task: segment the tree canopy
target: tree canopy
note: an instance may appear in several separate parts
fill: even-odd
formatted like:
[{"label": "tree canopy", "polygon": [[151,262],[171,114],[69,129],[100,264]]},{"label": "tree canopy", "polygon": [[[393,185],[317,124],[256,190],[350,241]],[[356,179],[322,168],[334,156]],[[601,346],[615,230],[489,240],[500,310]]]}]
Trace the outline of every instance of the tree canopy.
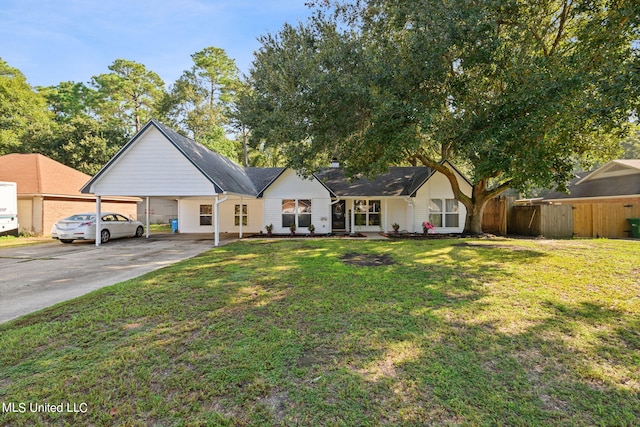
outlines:
[{"label": "tree canopy", "polygon": [[240,85],[239,73],[234,61],[228,57],[223,48],[209,47],[190,55],[194,64],[191,69],[185,71],[175,83],[165,99],[163,107],[164,114],[186,135],[233,159],[237,159],[237,147],[235,143],[227,138],[226,133],[229,126],[232,106],[235,100],[235,95]]},{"label": "tree canopy", "polygon": [[52,125],[52,116],[48,110],[46,99],[38,93],[33,91],[26,81],[25,76],[18,70],[10,66],[0,57],[0,155],[22,151],[25,143],[31,141],[40,135],[49,132]]},{"label": "tree canopy", "polygon": [[235,64],[222,49],[210,47],[191,55],[195,65],[184,73],[168,92],[161,78],[142,64],[124,59],[117,59],[108,67],[109,72],[93,76],[89,83],[66,81],[50,87],[32,87],[21,72],[0,59],[0,155],[15,152],[38,152],[88,174],[96,173],[121,146],[152,117],[173,125],[186,135],[233,159],[238,159],[239,144],[227,137],[231,114],[240,82]]},{"label": "tree canopy", "polygon": [[[279,33],[263,36],[250,75],[253,97],[243,105],[252,136],[285,149],[289,165],[308,174],[332,157],[339,157],[347,172],[374,175],[385,171],[389,166],[408,162],[430,166],[448,176],[457,199],[467,207],[466,232],[481,233],[482,210],[487,201],[510,187],[522,190],[535,186],[564,188],[577,163],[586,166],[597,160],[620,155],[620,140],[638,103],[637,80],[640,67],[637,51],[639,3],[629,0],[612,1],[432,0],[362,0],[351,2],[318,1],[313,19],[295,27],[287,25]],[[463,194],[445,160],[465,166],[473,185],[473,194]]]}]

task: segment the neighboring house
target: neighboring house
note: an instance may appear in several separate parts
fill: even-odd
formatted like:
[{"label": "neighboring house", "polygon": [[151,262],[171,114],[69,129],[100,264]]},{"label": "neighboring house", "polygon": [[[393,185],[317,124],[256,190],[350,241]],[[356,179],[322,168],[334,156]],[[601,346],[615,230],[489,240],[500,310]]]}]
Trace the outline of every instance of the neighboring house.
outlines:
[{"label": "neighboring house", "polygon": [[[307,179],[302,178],[292,170],[281,168],[243,168],[221,155],[212,151],[152,119],[80,190],[85,194],[95,194],[100,201],[107,194],[146,198],[145,206],[150,206],[151,198],[177,199],[177,217],[180,231],[187,233],[215,233],[216,245],[221,232],[240,233],[262,233],[266,225],[273,224],[273,233],[288,233],[290,224],[296,224],[299,233],[306,233],[310,224],[314,225],[317,233],[350,232],[374,232],[390,230],[393,223],[399,223],[402,229],[411,232],[422,232],[422,221],[434,222],[436,232],[459,232],[463,230],[466,213],[464,206],[454,199],[450,184],[444,175],[426,167],[406,167],[390,168],[389,172],[373,180],[357,179],[349,182],[339,168],[330,168]],[[471,184],[451,165],[447,164],[456,174],[464,192],[471,195]],[[151,208],[146,220],[151,220]]]},{"label": "neighboring house", "polygon": [[[56,221],[76,213],[95,211],[96,204],[94,196],[80,193],[80,189],[91,177],[40,154],[9,154],[0,157],[0,181],[12,181],[17,183],[18,203],[18,217],[21,231],[32,233],[38,235],[49,235],[51,227]],[[135,218],[138,199],[115,197],[106,197],[104,208],[118,212]]]},{"label": "neighboring house", "polygon": [[586,203],[636,203],[640,202],[640,158],[630,160],[613,160],[594,171],[580,173],[568,184],[568,193],[553,191],[543,197],[543,202]]}]

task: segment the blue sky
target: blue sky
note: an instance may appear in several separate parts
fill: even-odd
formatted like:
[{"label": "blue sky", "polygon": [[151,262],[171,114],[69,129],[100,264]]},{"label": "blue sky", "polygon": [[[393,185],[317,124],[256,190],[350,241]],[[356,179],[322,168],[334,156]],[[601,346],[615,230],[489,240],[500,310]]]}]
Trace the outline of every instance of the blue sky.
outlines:
[{"label": "blue sky", "polygon": [[37,0],[0,0],[0,57],[11,66],[19,69],[33,86],[56,85],[62,81],[89,82],[92,76],[109,72],[108,67],[115,59],[121,58],[144,64],[147,68],[159,74],[168,87],[185,71],[193,65],[190,55],[209,46],[224,48],[230,58],[235,60],[241,72],[247,73],[255,50],[260,46],[257,39],[260,35],[277,32],[285,22],[293,24],[305,20],[311,13],[302,0]]}]

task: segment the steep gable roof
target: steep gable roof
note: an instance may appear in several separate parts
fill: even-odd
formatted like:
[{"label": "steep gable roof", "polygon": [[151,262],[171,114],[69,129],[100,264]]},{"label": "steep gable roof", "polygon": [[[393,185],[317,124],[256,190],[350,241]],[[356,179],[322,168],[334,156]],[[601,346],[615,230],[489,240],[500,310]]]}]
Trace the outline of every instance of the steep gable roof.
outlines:
[{"label": "steep gable roof", "polygon": [[0,181],[11,181],[17,183],[18,194],[41,194],[75,196],[82,196],[80,190],[90,177],[90,176],[60,163],[43,155],[35,154],[11,154],[0,156]]},{"label": "steep gable roof", "polygon": [[[217,193],[230,193],[262,197],[265,190],[283,174],[286,168],[243,168],[224,156],[214,152],[193,140],[154,120],[151,120],[93,177],[82,187],[82,193],[90,193],[93,185],[141,138],[151,126],[158,130],[195,168],[207,180],[213,184]],[[370,180],[363,178],[348,180],[341,169],[329,168],[313,176],[334,196],[355,197],[414,196],[417,191],[436,172],[433,168],[423,167],[391,167],[388,172]],[[462,178],[467,179],[449,164]]]},{"label": "steep gable roof", "polygon": [[574,179],[570,181],[567,188],[569,193],[556,191],[552,191],[543,197],[544,201],[605,197],[640,196],[640,160],[615,160],[608,163],[600,168],[590,172],[584,172],[578,173]]},{"label": "steep gable roof", "polygon": [[150,120],[89,182],[86,183],[82,189],[82,193],[89,193],[92,184],[108,171],[111,166],[135,144],[137,140],[143,136],[149,127],[153,126],[166,137],[169,142],[190,162],[207,180],[211,182],[218,193],[233,193],[251,195],[255,195],[254,185],[241,167],[226,157],[210,150],[192,139],[186,137],[154,120]]},{"label": "steep gable roof", "polygon": [[591,180],[618,176],[640,174],[640,159],[627,159],[625,160],[615,160],[611,161],[599,168],[585,175],[578,183],[580,183]]}]

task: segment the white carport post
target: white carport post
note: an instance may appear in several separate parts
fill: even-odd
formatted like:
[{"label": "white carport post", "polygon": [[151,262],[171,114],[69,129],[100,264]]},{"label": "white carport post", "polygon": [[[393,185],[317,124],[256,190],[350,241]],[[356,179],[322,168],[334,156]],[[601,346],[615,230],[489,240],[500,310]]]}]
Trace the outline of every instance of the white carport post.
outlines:
[{"label": "white carport post", "polygon": [[150,217],[149,211],[150,207],[150,199],[148,195],[146,198],[145,216],[146,214],[146,223],[145,227],[146,233],[146,238],[148,239],[150,235],[149,227]]},{"label": "white carport post", "polygon": [[227,197],[223,198],[225,199],[219,200],[219,196],[217,193],[215,197],[214,212],[215,217],[214,228],[214,246],[219,246],[219,204],[223,203],[224,202],[229,198]]},{"label": "white carport post", "polygon": [[96,226],[95,245],[97,247],[99,247],[101,243],[101,196],[96,196],[96,223],[95,228]]}]

